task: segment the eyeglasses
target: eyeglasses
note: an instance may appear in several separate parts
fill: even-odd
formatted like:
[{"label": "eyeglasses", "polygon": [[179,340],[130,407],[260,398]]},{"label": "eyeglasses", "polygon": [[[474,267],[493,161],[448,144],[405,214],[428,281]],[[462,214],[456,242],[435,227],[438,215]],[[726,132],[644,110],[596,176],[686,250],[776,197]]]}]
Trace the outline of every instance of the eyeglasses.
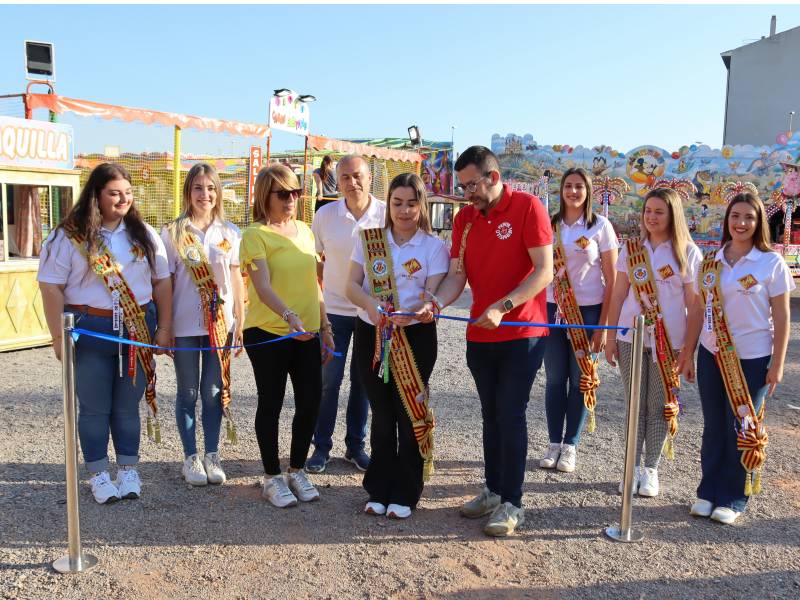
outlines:
[{"label": "eyeglasses", "polygon": [[479,184],[482,180],[487,179],[489,174],[485,174],[471,182],[464,184],[458,184],[455,188],[456,191],[462,194],[467,193],[467,192],[472,193],[476,191]]},{"label": "eyeglasses", "polygon": [[279,199],[285,202],[290,200],[292,196],[299,197],[302,193],[302,189],[291,189],[289,190],[278,190],[271,192],[277,195]]}]

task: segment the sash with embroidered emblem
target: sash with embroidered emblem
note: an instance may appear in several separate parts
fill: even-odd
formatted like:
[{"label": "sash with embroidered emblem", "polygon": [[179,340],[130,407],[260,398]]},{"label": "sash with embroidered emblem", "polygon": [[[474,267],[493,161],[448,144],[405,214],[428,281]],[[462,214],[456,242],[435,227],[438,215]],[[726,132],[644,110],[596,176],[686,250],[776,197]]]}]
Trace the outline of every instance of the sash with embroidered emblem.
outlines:
[{"label": "sash with embroidered emblem", "polygon": [[230,443],[236,444],[238,440],[237,432],[230,405],[231,404],[230,383],[231,352],[230,345],[232,338],[225,321],[223,306],[224,301],[221,296],[210,265],[202,244],[195,234],[187,229],[177,237],[179,241],[177,251],[186,269],[191,276],[200,297],[203,322],[208,332],[210,346],[215,348],[221,369],[222,386],[220,396],[223,413],[226,418],[226,437]]},{"label": "sash with embroidered emblem", "polygon": [[680,380],[676,371],[677,357],[671,343],[661,310],[653,271],[648,253],[641,240],[637,238],[629,238],[626,242],[628,257],[627,263],[629,280],[651,336],[659,372],[665,395],[663,415],[668,427],[668,436],[664,447],[666,458],[674,459],[674,439],[678,430],[678,416],[680,412]]},{"label": "sash with embroidered emblem", "polygon": [[[599,386],[600,382],[597,372],[597,361],[593,359],[586,330],[581,328],[568,328],[567,333],[581,373],[579,387],[583,394],[584,404],[589,412],[589,418],[587,429],[591,434],[595,429],[596,390]],[[560,232],[560,222],[555,227],[554,263],[553,296],[561,317],[570,325],[583,326],[584,321],[568,276],[565,251]]]},{"label": "sash with embroidered emblem", "polygon": [[[114,307],[121,309],[121,320],[127,328],[130,340],[148,344],[152,343],[144,312],[137,302],[133,293],[123,275],[121,267],[101,239],[95,255],[89,255],[85,237],[74,228],[65,224],[63,227],[66,235],[79,252],[87,259],[90,269],[104,284],[111,296]],[[128,349],[128,374],[135,382],[137,358],[147,379],[145,397],[150,413],[146,418],[147,436],[158,444],[161,440],[160,426],[157,419],[156,386],[156,369],[152,348],[130,345]],[[136,245],[131,250],[142,259],[143,250]]]},{"label": "sash with embroidered emblem", "polygon": [[[761,491],[761,473],[766,457],[768,438],[764,422],[765,408],[766,401],[762,403],[760,410],[756,411],[750,395],[735,345],[724,310],[723,297],[721,285],[721,261],[716,260],[716,251],[711,250],[705,255],[699,274],[699,287],[704,295],[705,305],[704,326],[707,332],[713,332],[716,337],[717,352],[713,354],[722,377],[726,393],[737,424],[737,449],[741,451],[741,463],[746,471],[744,494],[748,496]],[[742,285],[748,287],[747,278],[743,278]]]},{"label": "sash with embroidered emblem", "polygon": [[[373,368],[380,363],[379,374],[387,383],[390,369],[411,425],[423,460],[423,480],[427,481],[433,471],[433,453],[435,420],[433,412],[429,406],[429,389],[423,382],[403,326],[395,328],[385,314],[376,328],[376,346],[373,361]],[[392,258],[385,230],[381,228],[363,229],[360,234],[363,243],[365,264],[370,294],[388,306],[388,312],[393,311],[397,289],[393,273]]]}]

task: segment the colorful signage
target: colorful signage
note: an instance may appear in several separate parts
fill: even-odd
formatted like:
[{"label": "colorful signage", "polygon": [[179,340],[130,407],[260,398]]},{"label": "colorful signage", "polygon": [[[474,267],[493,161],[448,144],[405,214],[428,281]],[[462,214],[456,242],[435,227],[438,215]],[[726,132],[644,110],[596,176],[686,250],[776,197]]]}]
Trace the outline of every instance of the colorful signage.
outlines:
[{"label": "colorful signage", "polygon": [[258,146],[250,146],[249,173],[248,179],[249,183],[248,204],[252,208],[255,190],[255,181],[258,173],[262,167],[263,161],[263,154],[261,148]]},{"label": "colorful signage", "polygon": [[288,94],[280,96],[274,96],[271,100],[269,106],[269,127],[305,136],[309,134],[309,109],[308,105],[298,99],[298,94],[291,90]]},{"label": "colorful signage", "polygon": [[28,119],[0,116],[0,164],[13,166],[58,169],[74,169],[74,135],[72,126]]}]

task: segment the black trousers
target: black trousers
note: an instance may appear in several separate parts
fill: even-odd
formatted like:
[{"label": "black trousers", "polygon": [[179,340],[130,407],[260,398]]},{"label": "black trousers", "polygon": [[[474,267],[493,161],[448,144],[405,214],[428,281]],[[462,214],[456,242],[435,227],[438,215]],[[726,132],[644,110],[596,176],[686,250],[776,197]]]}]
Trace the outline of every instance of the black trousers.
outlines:
[{"label": "black trousers", "polygon": [[[292,339],[246,348],[253,369],[258,395],[258,402],[255,420],[255,430],[265,473],[270,476],[281,474],[278,450],[278,436],[280,415],[285,395],[287,376],[291,378],[295,400],[295,412],[292,422],[292,434],[289,467],[299,469],[304,467],[316,423],[321,399],[322,381],[322,371],[319,337],[306,341]],[[245,345],[261,342],[280,337],[257,328],[244,329],[243,336]]]},{"label": "black trousers", "polygon": [[[404,407],[391,372],[388,383],[384,383],[372,366],[375,344],[375,327],[357,319],[354,341],[354,354],[358,375],[369,399],[372,415],[370,440],[371,446],[371,461],[362,483],[372,501],[387,505],[392,503],[415,508],[423,491],[423,461],[413,431],[410,419]],[[437,340],[435,323],[408,325],[405,330],[423,381],[427,385],[437,358]]]}]

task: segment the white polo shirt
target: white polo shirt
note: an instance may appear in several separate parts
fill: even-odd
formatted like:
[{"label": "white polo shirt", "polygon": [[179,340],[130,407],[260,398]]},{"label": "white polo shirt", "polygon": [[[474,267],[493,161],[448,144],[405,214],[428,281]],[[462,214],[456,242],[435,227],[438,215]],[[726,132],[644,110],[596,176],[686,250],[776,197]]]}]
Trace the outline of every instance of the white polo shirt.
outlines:
[{"label": "white polo shirt", "polygon": [[374,228],[382,228],[385,224],[386,204],[370,194],[370,205],[358,221],[348,209],[344,198],[328,204],[318,210],[313,219],[312,226],[317,252],[325,256],[323,271],[323,295],[327,313],[343,316],[356,316],[357,312],[356,307],[346,297],[346,289],[349,273],[351,255],[360,230]]},{"label": "white polo shirt", "polygon": [[[421,295],[425,288],[426,280],[430,277],[448,272],[450,259],[448,251],[443,241],[437,237],[419,230],[415,234],[409,241],[400,246],[395,243],[390,229],[386,231],[393,264],[393,269],[399,302],[395,302],[395,310],[418,308],[421,304]],[[352,261],[363,267],[365,275],[362,290],[371,295],[369,280],[364,263],[363,245],[359,237],[352,252]],[[366,312],[359,307],[357,313],[363,321],[372,324]]]},{"label": "white polo shirt", "polygon": [[[567,273],[579,306],[602,304],[605,287],[605,283],[602,276],[601,253],[620,247],[611,222],[601,215],[596,215],[595,224],[588,229],[583,215],[573,225],[566,225],[563,221],[559,224],[566,260]],[[551,283],[547,287],[547,302],[554,303],[553,287]]]},{"label": "white polo shirt", "polygon": [[[752,359],[771,355],[773,350],[773,324],[771,314],[770,299],[795,289],[796,285],[783,258],[777,252],[763,252],[754,247],[732,267],[725,260],[722,248],[716,254],[716,259],[722,263],[720,276],[724,311],[740,359]],[[717,352],[716,334],[706,330],[704,309],[704,320],[699,342],[710,352]],[[703,307],[707,301],[707,295],[696,278],[695,291],[700,294]]]},{"label": "white polo shirt", "polygon": [[[64,285],[64,301],[66,305],[86,305],[101,309],[113,309],[111,296],[102,279],[90,272],[88,262],[67,237],[62,228],[51,233],[42,252],[37,279],[40,282]],[[113,232],[102,227],[100,231],[106,245],[117,263],[121,266],[123,277],[130,287],[138,304],[143,305],[152,300],[152,284],[151,279],[160,280],[170,276],[164,244],[154,229],[149,224],[145,225],[155,248],[155,261],[153,274],[145,256],[138,256],[132,252],[132,245],[128,238],[125,223],[121,222]]]},{"label": "white polo shirt", "polygon": [[[692,284],[695,280],[703,255],[694,243],[687,245],[687,265],[685,274],[681,277],[678,264],[673,255],[671,241],[662,242],[653,250],[649,240],[645,240],[644,246],[649,255],[651,265],[655,272],[653,276],[656,286],[663,317],[671,342],[675,350],[679,350],[683,347],[686,330],[687,315],[684,292],[684,284]],[[631,286],[622,306],[618,325],[632,327],[636,316],[642,313]],[[618,257],[616,268],[619,273],[624,273],[627,280],[627,263],[628,257],[627,246],[623,244]],[[617,339],[627,342],[632,342],[632,330],[630,329],[624,334],[617,330]],[[652,348],[655,342],[645,327],[644,345]]]},{"label": "white polo shirt", "polygon": [[[228,331],[233,327],[233,292],[230,267],[239,265],[239,248],[241,240],[240,229],[230,222],[216,219],[209,226],[205,233],[190,223],[186,226],[202,243],[205,255],[208,260],[223,303],[223,312]],[[199,292],[190,273],[176,249],[168,229],[164,227],[160,233],[166,249],[170,273],[174,274],[173,297],[173,319],[174,333],[175,337],[199,336],[208,335],[208,330],[204,325]]]}]

